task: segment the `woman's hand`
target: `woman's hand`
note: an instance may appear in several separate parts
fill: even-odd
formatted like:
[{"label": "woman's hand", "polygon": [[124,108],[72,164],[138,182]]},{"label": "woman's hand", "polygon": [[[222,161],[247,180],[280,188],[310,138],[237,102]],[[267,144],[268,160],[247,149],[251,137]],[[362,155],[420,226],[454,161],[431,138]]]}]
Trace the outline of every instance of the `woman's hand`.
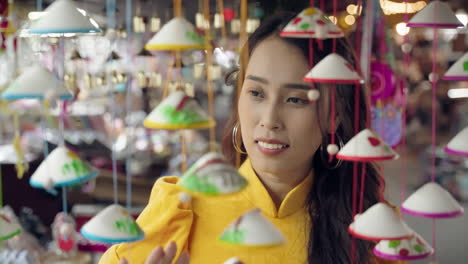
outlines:
[{"label": "woman's hand", "polygon": [[[173,261],[175,257],[177,250],[177,246],[175,242],[170,242],[164,249],[160,246],[156,248],[150,253],[145,262],[145,264],[171,264]],[[189,264],[189,256],[187,252],[183,252],[175,263],[176,264]],[[124,258],[120,260],[119,264],[131,264]]]}]

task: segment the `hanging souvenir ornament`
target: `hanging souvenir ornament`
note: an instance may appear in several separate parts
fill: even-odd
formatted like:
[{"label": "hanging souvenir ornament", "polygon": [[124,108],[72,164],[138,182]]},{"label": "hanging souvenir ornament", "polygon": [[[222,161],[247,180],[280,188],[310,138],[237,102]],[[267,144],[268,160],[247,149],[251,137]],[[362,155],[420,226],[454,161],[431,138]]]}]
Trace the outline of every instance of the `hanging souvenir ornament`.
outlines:
[{"label": "hanging souvenir ornament", "polygon": [[323,13],[320,9],[311,7],[304,10],[296,16],[293,20],[288,23],[284,29],[280,32],[280,36],[284,37],[305,38],[316,38],[320,39],[335,38],[340,38],[344,36],[343,32],[326,16]]},{"label": "hanging souvenir ornament", "polygon": [[54,149],[40,165],[30,178],[30,185],[37,188],[52,189],[50,188],[60,187],[79,184],[89,180],[97,176],[99,171],[81,160],[77,155],[63,146],[59,146]]},{"label": "hanging souvenir ornament", "polygon": [[461,81],[468,81],[468,52],[466,52],[463,56],[452,65],[442,78],[442,79],[446,80]]},{"label": "hanging souvenir ornament", "polygon": [[4,214],[3,212],[0,212],[0,241],[6,240],[11,238],[21,233],[23,231],[22,230],[19,224],[15,222]]},{"label": "hanging souvenir ornament", "polygon": [[338,152],[337,157],[338,159],[352,161],[377,161],[395,159],[399,157],[397,153],[382,140],[376,133],[369,129],[364,129],[346,143],[342,149]]},{"label": "hanging souvenir ornament", "polygon": [[155,34],[147,43],[145,46],[146,49],[151,50],[175,50],[198,49],[204,49],[205,45],[204,38],[200,35],[192,24],[183,17],[178,16],[172,19],[162,27],[160,31]]},{"label": "hanging souvenir ornament", "polygon": [[444,148],[446,152],[450,154],[464,157],[468,157],[468,127],[466,127],[460,131],[455,137],[451,139],[445,148]]},{"label": "hanging souvenir ornament", "polygon": [[429,243],[428,243],[418,234],[414,233],[414,236],[410,238],[397,240],[382,240],[374,247],[373,252],[377,257],[384,259],[398,261],[410,261],[422,259],[426,258],[430,256],[434,253],[434,250]]},{"label": "hanging souvenir ornament", "polygon": [[85,224],[80,231],[87,239],[108,244],[137,241],[142,239],[146,236],[142,230],[125,208],[117,204],[114,204],[107,207]]},{"label": "hanging souvenir ornament", "polygon": [[437,1],[432,1],[424,8],[417,13],[412,17],[406,27],[422,27],[445,28],[452,28],[463,27],[463,25],[458,19],[450,8],[447,3],[443,2],[435,0]]},{"label": "hanging souvenir ornament", "polygon": [[377,100],[383,100],[391,98],[395,94],[396,80],[395,75],[392,70],[387,64],[378,62],[371,62],[371,95],[372,103],[376,104]]},{"label": "hanging souvenir ornament", "polygon": [[310,82],[325,83],[334,83],[353,84],[357,84],[361,83],[361,78],[354,68],[341,56],[335,53],[331,53],[324,58],[313,67],[307,74],[304,78],[304,81]]},{"label": "hanging souvenir ornament", "polygon": [[208,117],[208,116],[194,99],[188,96],[183,91],[176,91],[171,94],[160,103],[144,120],[144,126],[148,128],[157,129],[193,129],[208,128],[214,126],[215,122]]},{"label": "hanging souvenir ornament", "polygon": [[70,0],[55,0],[49,7],[44,10],[45,14],[41,18],[34,22],[32,24],[28,30],[28,33],[33,34],[59,34],[84,33],[88,34],[93,33],[100,33],[101,31],[97,23],[87,15],[85,11],[77,8],[74,2]]},{"label": "hanging souvenir ornament", "polygon": [[273,224],[268,221],[261,213],[260,209],[254,209],[247,212],[241,216],[223,232],[219,239],[220,241],[239,246],[273,246],[280,245],[286,242],[286,240]]},{"label": "hanging souvenir ornament", "polygon": [[14,80],[2,94],[2,98],[8,100],[24,99],[28,98],[43,99],[51,95],[60,99],[65,100],[72,99],[73,95],[65,86],[63,82],[59,81],[53,74],[43,67],[37,64],[26,69],[19,77]]},{"label": "hanging souvenir ornament", "polygon": [[219,195],[235,193],[243,189],[247,184],[247,180],[238,173],[237,169],[228,163],[220,153],[210,152],[201,157],[197,162],[184,173],[179,183],[184,188],[191,192],[200,193],[210,195]]},{"label": "hanging souvenir ornament", "polygon": [[357,214],[348,229],[351,234],[356,237],[367,240],[373,240],[377,241],[382,240],[397,240],[412,237],[414,233],[406,224],[395,212],[391,207],[384,203],[381,202],[374,205],[361,214]]},{"label": "hanging souvenir ornament", "polygon": [[381,102],[376,105],[378,106],[371,106],[371,126],[372,130],[376,132],[388,145],[392,147],[396,147],[400,142],[402,138],[403,134],[402,129],[402,117],[403,113],[401,108],[396,107],[391,103],[387,103],[383,107]]},{"label": "hanging souvenir ornament", "polygon": [[449,192],[444,189],[438,184],[434,182],[429,182],[424,185],[406,199],[401,206],[402,212],[417,216],[429,218],[450,218],[459,216],[464,213],[464,209],[452,196]]}]

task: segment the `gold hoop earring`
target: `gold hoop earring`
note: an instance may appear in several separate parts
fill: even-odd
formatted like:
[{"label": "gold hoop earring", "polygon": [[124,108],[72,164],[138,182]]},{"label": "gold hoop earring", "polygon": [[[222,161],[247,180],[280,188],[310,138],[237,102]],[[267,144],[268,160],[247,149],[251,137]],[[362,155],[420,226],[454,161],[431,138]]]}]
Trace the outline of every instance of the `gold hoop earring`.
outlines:
[{"label": "gold hoop earring", "polygon": [[237,136],[239,124],[240,123],[236,122],[233,128],[232,133],[232,143],[236,151],[241,154],[247,154],[247,152],[243,151],[239,146],[237,143]]}]

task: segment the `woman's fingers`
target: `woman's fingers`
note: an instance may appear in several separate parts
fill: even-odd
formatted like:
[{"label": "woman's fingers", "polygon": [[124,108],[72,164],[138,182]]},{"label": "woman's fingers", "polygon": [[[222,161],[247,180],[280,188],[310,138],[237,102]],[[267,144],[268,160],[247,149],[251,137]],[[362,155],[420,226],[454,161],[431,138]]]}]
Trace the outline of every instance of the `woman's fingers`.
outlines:
[{"label": "woman's fingers", "polygon": [[164,256],[161,262],[161,264],[171,264],[173,260],[175,257],[177,250],[177,246],[175,242],[173,241],[172,241],[167,245],[166,246],[164,252]]},{"label": "woman's fingers", "polygon": [[159,262],[161,262],[165,255],[165,253],[161,246],[160,246],[156,248],[150,253],[145,262],[145,264],[162,264]]},{"label": "woman's fingers", "polygon": [[180,256],[176,263],[174,264],[189,264],[189,254],[187,252],[183,252]]}]

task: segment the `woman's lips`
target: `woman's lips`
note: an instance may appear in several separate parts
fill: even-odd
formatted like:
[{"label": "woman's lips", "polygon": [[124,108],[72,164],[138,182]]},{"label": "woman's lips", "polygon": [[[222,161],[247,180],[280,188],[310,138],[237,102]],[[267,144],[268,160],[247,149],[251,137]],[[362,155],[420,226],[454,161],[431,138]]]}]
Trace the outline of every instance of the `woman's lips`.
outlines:
[{"label": "woman's lips", "polygon": [[277,140],[261,139],[256,139],[255,142],[257,146],[258,149],[263,153],[267,155],[276,155],[281,153],[286,150],[289,146],[289,145]]}]

